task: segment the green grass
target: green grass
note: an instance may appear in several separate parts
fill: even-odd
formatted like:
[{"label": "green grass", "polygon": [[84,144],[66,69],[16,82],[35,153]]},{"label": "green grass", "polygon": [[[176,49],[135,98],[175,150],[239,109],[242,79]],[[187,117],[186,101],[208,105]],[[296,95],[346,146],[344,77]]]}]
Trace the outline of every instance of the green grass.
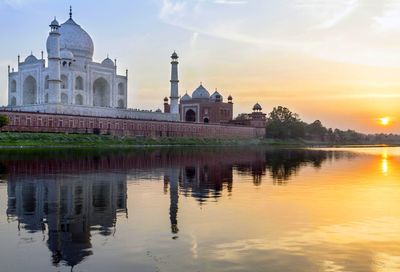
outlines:
[{"label": "green grass", "polygon": [[43,133],[18,133],[2,132],[0,135],[0,147],[58,147],[77,146],[88,147],[127,146],[137,146],[180,145],[194,146],[198,145],[202,146],[209,145],[236,145],[259,144],[261,140],[245,140],[223,139],[185,138],[142,138],[104,135],[82,134]]}]

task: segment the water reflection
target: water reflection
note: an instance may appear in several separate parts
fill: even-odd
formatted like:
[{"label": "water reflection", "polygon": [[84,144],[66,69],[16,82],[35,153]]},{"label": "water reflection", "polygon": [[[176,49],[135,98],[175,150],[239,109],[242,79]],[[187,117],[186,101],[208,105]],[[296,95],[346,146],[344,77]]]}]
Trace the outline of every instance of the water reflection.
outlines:
[{"label": "water reflection", "polygon": [[90,231],[97,230],[102,236],[110,236],[115,230],[116,217],[118,213],[126,213],[126,176],[115,174],[108,178],[93,175],[74,177],[65,177],[36,179],[35,178],[12,180],[7,183],[8,202],[7,215],[9,221],[17,220],[18,224],[18,231],[22,228],[30,233],[39,232],[47,233],[47,246],[51,253],[52,263],[56,265],[63,261],[69,266],[75,266],[92,253],[91,236]]},{"label": "water reflection", "polygon": [[46,240],[46,244],[50,252],[53,265],[57,266],[62,264],[74,267],[93,253],[91,238],[93,231],[103,236],[109,236],[116,232],[118,215],[127,215],[127,184],[129,180],[148,179],[163,180],[164,193],[169,195],[169,210],[170,230],[173,239],[177,239],[179,233],[178,216],[180,196],[195,199],[202,206],[208,201],[217,201],[225,190],[230,196],[234,189],[234,172],[242,176],[251,176],[255,186],[260,186],[266,179],[276,185],[286,184],[304,166],[320,167],[324,161],[338,160],[344,158],[351,159],[355,155],[330,151],[302,150],[281,150],[237,148],[233,149],[168,149],[123,151],[119,150],[105,151],[76,150],[72,151],[16,151],[0,153],[0,175],[7,180],[8,203],[6,212],[9,222],[17,222],[18,231],[25,231],[29,233],[42,232]]}]

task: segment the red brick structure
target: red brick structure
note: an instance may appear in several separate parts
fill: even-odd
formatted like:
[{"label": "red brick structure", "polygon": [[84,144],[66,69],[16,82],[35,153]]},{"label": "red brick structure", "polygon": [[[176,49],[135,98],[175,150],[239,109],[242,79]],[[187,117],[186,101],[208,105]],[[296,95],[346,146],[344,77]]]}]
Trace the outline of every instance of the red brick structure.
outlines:
[{"label": "red brick structure", "polygon": [[261,138],[265,136],[265,128],[259,128],[247,126],[222,124],[210,124],[162,121],[154,121],[101,117],[80,116],[70,115],[39,113],[7,111],[0,111],[0,114],[7,115],[10,124],[0,129],[1,131],[18,132],[43,132],[66,133],[77,133],[81,134],[88,133],[143,137],[183,137],[206,138],[236,138],[240,139],[249,138]]}]

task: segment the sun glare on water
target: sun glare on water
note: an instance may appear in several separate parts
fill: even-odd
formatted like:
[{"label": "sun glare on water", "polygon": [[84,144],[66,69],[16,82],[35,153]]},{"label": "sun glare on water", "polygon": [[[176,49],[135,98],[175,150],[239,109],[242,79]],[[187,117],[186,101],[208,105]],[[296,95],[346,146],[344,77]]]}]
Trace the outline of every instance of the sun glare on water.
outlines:
[{"label": "sun glare on water", "polygon": [[390,118],[388,117],[383,117],[379,119],[381,125],[386,126],[390,124]]}]

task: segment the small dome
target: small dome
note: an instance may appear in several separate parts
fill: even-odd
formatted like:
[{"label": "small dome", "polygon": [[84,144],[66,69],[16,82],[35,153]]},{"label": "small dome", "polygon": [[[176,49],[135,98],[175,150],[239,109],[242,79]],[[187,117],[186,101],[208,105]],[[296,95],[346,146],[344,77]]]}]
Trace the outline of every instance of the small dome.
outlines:
[{"label": "small dome", "polygon": [[28,64],[30,63],[34,63],[38,61],[38,59],[32,54],[30,55],[25,59],[24,63]]},{"label": "small dome", "polygon": [[156,111],[157,113],[161,113],[163,111],[161,109],[157,109]]},{"label": "small dome", "polygon": [[113,61],[109,58],[107,56],[107,58],[103,60],[101,64],[104,66],[113,67],[115,66]]},{"label": "small dome", "polygon": [[262,109],[261,105],[258,103],[256,103],[253,108],[253,111],[261,111]]},{"label": "small dome", "polygon": [[182,96],[180,100],[182,101],[186,101],[191,100],[191,97],[186,93],[183,97]]},{"label": "small dome", "polygon": [[179,58],[176,52],[174,51],[171,57],[173,59],[178,59]]},{"label": "small dome", "polygon": [[74,57],[71,51],[64,49],[63,48],[60,52],[60,55],[61,59],[69,60],[73,60]]},{"label": "small dome", "polygon": [[164,102],[168,102],[168,98],[166,96],[164,99]]},{"label": "small dome", "polygon": [[195,98],[200,99],[204,99],[204,98],[208,99],[210,96],[209,92],[204,88],[202,84],[200,84],[200,85],[192,94],[192,98],[195,99]]},{"label": "small dome", "polygon": [[59,25],[59,23],[56,19],[55,17],[54,20],[51,22],[50,27],[58,27]]},{"label": "small dome", "polygon": [[228,98],[229,101],[232,101],[233,99],[231,95],[229,95]]},{"label": "small dome", "polygon": [[216,90],[211,96],[210,99],[214,100],[215,101],[223,101],[223,98],[221,94]]}]

